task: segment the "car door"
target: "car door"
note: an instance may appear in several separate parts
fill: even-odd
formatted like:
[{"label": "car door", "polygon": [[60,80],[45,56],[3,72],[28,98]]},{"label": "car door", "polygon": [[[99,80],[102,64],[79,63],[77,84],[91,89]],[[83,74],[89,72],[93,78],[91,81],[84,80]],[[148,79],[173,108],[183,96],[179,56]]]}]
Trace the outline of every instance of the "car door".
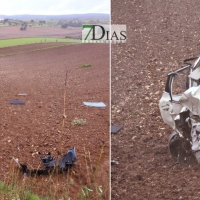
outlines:
[{"label": "car door", "polygon": [[167,124],[171,126],[174,130],[176,130],[175,123],[175,118],[180,116],[179,115],[179,114],[183,107],[179,102],[179,100],[181,97],[184,91],[188,89],[189,87],[189,80],[188,75],[190,71],[190,65],[188,65],[168,74],[165,90],[159,102],[159,107],[163,121]]}]

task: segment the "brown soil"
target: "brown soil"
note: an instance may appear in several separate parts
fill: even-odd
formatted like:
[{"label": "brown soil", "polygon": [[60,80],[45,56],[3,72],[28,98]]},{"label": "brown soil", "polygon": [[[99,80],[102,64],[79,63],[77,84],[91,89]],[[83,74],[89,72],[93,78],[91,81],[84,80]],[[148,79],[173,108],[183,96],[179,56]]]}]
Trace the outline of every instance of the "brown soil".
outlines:
[{"label": "brown soil", "polygon": [[112,188],[112,199],[118,200],[141,199],[161,200],[166,199],[173,200],[182,199],[186,200],[199,199],[199,194],[198,189],[200,185],[199,177],[200,165],[196,164],[175,165],[175,163],[168,151],[168,138],[173,129],[164,124],[161,118],[158,106],[158,102],[164,90],[167,73],[180,67],[183,59],[189,58],[198,55],[200,51],[199,43],[200,39],[199,12],[200,4],[197,0],[188,1],[184,0],[180,1],[171,0],[167,1],[158,0],[132,1],[117,1],[113,0],[111,3],[112,7],[112,24],[127,24],[127,40],[126,44],[122,44],[112,45],[112,125],[124,125],[123,130],[112,136],[112,159],[120,163],[112,166],[111,180]]},{"label": "brown soil", "polygon": [[25,52],[25,53],[28,52],[36,50],[44,49],[45,51],[45,48],[49,48],[58,47],[60,48],[60,46],[68,45],[71,43],[67,43],[52,42],[48,43],[44,43],[34,44],[24,45],[20,45],[9,47],[0,48],[0,56],[13,55],[19,54]]},{"label": "brown soil", "polygon": [[[70,177],[74,182],[70,190],[69,195],[72,199],[76,199],[82,187],[91,187],[92,181],[103,187],[106,195],[108,195],[109,181],[109,96],[109,46],[105,44],[75,44],[47,50],[0,58],[1,67],[0,76],[1,81],[0,88],[1,92],[0,101],[1,116],[0,121],[1,136],[0,143],[1,153],[0,174],[1,180],[8,180],[13,175],[9,169],[12,156],[18,158],[21,163],[25,163],[31,168],[36,168],[41,165],[38,155],[34,152],[51,152],[53,156],[58,157],[57,150],[63,154],[70,148],[75,146],[77,155],[77,162],[70,172]],[[60,185],[59,190],[59,194],[65,191],[67,174],[52,177],[53,185],[46,181],[48,177],[42,176],[35,179],[36,185],[33,184],[33,191],[37,191],[40,187],[40,194],[48,194],[49,188],[54,187],[54,184]],[[83,101],[102,101],[108,106],[104,109],[83,106]],[[63,130],[62,124],[64,109],[64,96],[66,72],[67,70],[66,105],[66,117]],[[32,49],[32,45],[6,48],[6,52],[15,50],[19,52],[29,47]],[[71,123],[75,118],[84,119],[88,122],[84,125],[78,125],[72,126]],[[24,105],[10,105],[9,101],[15,99],[23,100],[27,103]],[[96,170],[96,180],[92,180],[89,175],[88,177],[86,164],[88,165],[90,174],[92,170]],[[90,63],[92,67],[83,68],[79,68],[79,65]],[[18,96],[19,93],[27,93],[27,96]],[[30,183],[33,179],[29,177],[25,180]],[[90,159],[85,160],[85,154],[87,158],[90,153]],[[102,150],[104,150],[101,158],[100,155]]]},{"label": "brown soil", "polygon": [[80,38],[81,36],[81,29],[79,26],[78,28],[74,27],[69,27],[65,29],[52,27],[36,27],[38,28],[28,27],[25,31],[21,31],[19,26],[12,26],[10,27],[0,27],[0,39],[16,38],[31,37],[46,37],[65,38],[67,35],[67,37]]}]

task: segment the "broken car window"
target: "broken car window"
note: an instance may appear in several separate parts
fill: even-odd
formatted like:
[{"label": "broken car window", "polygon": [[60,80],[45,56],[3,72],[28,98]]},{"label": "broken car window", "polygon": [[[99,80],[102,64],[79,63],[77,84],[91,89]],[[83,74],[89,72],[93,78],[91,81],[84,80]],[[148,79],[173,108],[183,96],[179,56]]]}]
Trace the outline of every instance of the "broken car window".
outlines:
[{"label": "broken car window", "polygon": [[192,79],[191,80],[191,87],[198,87],[199,83],[197,82],[200,82]]},{"label": "broken car window", "polygon": [[188,71],[189,70],[185,69],[181,71],[176,73],[173,78],[172,85],[171,84],[172,95],[180,95],[186,90],[186,86],[187,80]]}]

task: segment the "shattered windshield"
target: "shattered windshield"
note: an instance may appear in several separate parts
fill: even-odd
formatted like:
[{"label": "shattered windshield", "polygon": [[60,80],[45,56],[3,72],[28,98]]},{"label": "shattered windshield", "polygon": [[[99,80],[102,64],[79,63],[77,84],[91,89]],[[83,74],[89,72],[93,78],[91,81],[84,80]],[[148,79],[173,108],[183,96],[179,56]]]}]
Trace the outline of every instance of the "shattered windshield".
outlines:
[{"label": "shattered windshield", "polygon": [[188,81],[188,67],[186,67],[176,72],[173,77],[171,84],[171,91],[172,95],[180,95],[189,87],[187,85]]}]

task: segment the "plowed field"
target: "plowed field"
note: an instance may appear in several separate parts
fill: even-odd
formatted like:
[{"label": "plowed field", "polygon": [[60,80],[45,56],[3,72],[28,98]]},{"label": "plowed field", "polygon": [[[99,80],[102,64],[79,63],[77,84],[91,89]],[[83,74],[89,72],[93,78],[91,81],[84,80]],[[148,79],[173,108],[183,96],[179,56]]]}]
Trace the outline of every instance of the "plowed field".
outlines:
[{"label": "plowed field", "polygon": [[[34,178],[28,176],[24,181],[32,184],[31,189],[36,192],[39,190],[39,195],[47,195],[51,192],[57,190],[56,200],[60,194],[66,193],[66,188],[70,185],[69,190],[69,196],[73,199],[77,199],[77,196],[81,194],[81,189],[85,187],[94,190],[91,194],[95,199],[96,192],[95,192],[94,183],[103,188],[105,200],[109,192],[109,103],[109,46],[104,44],[76,44],[17,55],[2,57],[0,59],[0,89],[1,93],[0,98],[0,131],[1,136],[0,143],[0,174],[1,180],[9,180],[13,174],[10,169],[12,157],[18,158],[21,163],[26,163],[30,169],[34,169],[41,168],[42,165],[36,152],[51,152],[53,157],[58,157],[58,151],[62,154],[75,145],[77,157],[76,163],[67,174],[47,176],[43,176]],[[40,48],[40,44],[15,47],[11,47],[0,50],[1,54],[22,52],[36,48]],[[107,105],[105,109],[84,106],[82,101],[103,102]],[[24,100],[26,105],[10,105],[9,100]],[[72,125],[73,119],[83,119],[86,123],[79,125]],[[91,67],[79,68],[82,64],[91,64]],[[63,120],[64,108],[66,115],[63,126]],[[18,96],[19,93],[26,93],[26,96]],[[70,184],[66,184],[66,180],[70,180]],[[21,173],[21,180],[24,178]],[[67,84],[65,86],[65,80],[67,80]],[[63,94],[66,89],[66,95]],[[64,96],[66,102],[64,105]]]},{"label": "plowed field", "polygon": [[164,124],[161,118],[158,106],[158,102],[161,97],[165,87],[165,83],[167,74],[174,69],[180,68],[183,60],[198,55],[200,51],[200,34],[199,18],[200,2],[196,0],[187,1],[185,0],[178,1],[172,0],[167,1],[157,0],[133,1],[134,0],[119,1],[111,0],[112,10],[112,24],[127,24],[127,40],[126,44],[112,45],[112,125],[124,125],[123,130],[112,136],[112,159],[120,163],[112,166],[112,199],[115,200],[161,200],[166,199],[173,200],[182,199],[187,200],[196,199],[200,199],[200,194],[198,190],[200,186],[200,165],[196,164],[176,164],[168,152],[168,138],[173,129]]}]

